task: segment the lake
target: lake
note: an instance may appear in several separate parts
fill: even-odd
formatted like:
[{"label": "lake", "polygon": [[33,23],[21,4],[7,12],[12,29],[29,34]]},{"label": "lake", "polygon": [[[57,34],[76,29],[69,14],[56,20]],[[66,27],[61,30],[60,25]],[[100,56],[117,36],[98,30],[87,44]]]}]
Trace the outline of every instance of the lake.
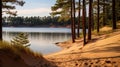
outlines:
[{"label": "lake", "polygon": [[66,41],[70,39],[71,39],[71,30],[68,28],[36,28],[26,27],[28,28],[24,27],[3,27],[3,39],[7,41],[13,40],[11,39],[14,38],[19,32],[23,32],[28,33],[29,36],[28,37],[29,40],[31,45],[30,48],[34,51],[39,52],[43,54],[47,54],[56,52],[61,50],[61,49],[60,47],[55,45],[56,42],[61,42]]}]

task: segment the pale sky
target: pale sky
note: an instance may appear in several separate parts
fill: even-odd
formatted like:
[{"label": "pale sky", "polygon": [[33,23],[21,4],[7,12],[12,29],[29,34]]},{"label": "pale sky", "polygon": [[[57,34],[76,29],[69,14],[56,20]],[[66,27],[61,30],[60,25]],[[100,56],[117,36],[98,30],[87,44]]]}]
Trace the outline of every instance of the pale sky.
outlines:
[{"label": "pale sky", "polygon": [[23,0],[26,2],[23,7],[19,6],[16,6],[16,9],[18,16],[41,16],[41,17],[45,16],[49,16],[49,14],[51,11],[51,6],[53,6],[55,4],[56,0]]},{"label": "pale sky", "polygon": [[[51,6],[53,6],[55,4],[56,0],[22,0],[25,1],[25,3],[24,6],[21,7],[21,6],[16,6],[16,8],[15,11],[17,11],[17,16],[40,16],[40,17],[43,17],[43,16],[50,16],[50,13],[51,13]],[[88,16],[88,13],[87,13],[87,16]],[[82,12],[81,15],[82,15]],[[88,9],[88,8],[87,9]],[[88,11],[87,11],[88,12]],[[5,15],[6,15],[6,14]]]}]

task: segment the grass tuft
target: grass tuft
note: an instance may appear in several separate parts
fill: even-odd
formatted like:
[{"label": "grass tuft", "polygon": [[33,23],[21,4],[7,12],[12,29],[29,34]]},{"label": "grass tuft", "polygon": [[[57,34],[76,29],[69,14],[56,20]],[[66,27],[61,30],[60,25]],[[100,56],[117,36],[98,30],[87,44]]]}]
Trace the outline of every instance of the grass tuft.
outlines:
[{"label": "grass tuft", "polygon": [[35,56],[36,57],[42,57],[42,54],[37,52],[32,51],[30,48],[22,46],[21,44],[21,46],[19,45],[20,46],[14,45],[10,45],[12,44],[6,41],[0,41],[0,50],[7,52],[10,52],[15,54],[16,55],[15,59],[18,59],[23,53]]}]

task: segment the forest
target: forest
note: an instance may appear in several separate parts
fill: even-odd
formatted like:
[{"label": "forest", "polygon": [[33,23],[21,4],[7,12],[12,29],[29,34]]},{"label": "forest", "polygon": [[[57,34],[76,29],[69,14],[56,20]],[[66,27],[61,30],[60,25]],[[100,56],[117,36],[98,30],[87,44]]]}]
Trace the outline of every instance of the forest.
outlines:
[{"label": "forest", "polygon": [[3,17],[2,22],[3,22],[3,26],[7,27],[5,26],[9,27],[13,26],[14,27],[65,27],[70,26],[70,20],[66,21],[58,21],[59,17],[60,16],[53,17],[51,16],[39,17],[40,16],[36,17],[37,16],[31,17],[14,17],[8,16],[10,17]]},{"label": "forest", "polygon": [[[91,35],[92,30],[96,30],[97,34],[98,33],[100,32],[100,28],[105,26],[109,26],[112,27],[113,30],[117,29],[117,21],[119,21],[120,19],[120,1],[118,0],[77,0],[79,1],[73,0],[57,0],[54,6],[51,7],[52,11],[52,13],[49,13],[53,16],[60,15],[59,21],[62,20],[66,21],[70,19],[71,21],[71,25],[72,41],[74,44],[75,40],[75,39],[80,37],[80,35],[79,30],[81,26],[83,30],[82,33],[83,33],[84,45],[89,41],[91,40]],[[76,21],[76,17],[78,17],[77,24]],[[75,31],[77,25],[77,34]],[[88,34],[86,33],[86,29],[88,29]],[[88,21],[87,19],[88,16]],[[87,38],[89,39],[86,39]]]}]

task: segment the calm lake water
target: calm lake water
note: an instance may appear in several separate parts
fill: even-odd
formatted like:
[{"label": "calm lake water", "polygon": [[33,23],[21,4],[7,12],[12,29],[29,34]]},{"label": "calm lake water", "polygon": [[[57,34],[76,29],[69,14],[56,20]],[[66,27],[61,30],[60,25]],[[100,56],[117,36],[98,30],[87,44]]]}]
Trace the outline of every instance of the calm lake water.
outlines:
[{"label": "calm lake water", "polygon": [[13,39],[11,38],[13,38],[20,32],[25,32],[29,34],[29,37],[28,38],[31,44],[30,48],[34,51],[35,51],[39,52],[43,54],[47,54],[59,51],[62,49],[54,44],[57,42],[61,42],[71,39],[71,32],[70,34],[71,30],[67,28],[30,28],[20,27],[22,28],[18,27],[17,28],[13,27],[3,27],[3,39],[9,41]]}]

